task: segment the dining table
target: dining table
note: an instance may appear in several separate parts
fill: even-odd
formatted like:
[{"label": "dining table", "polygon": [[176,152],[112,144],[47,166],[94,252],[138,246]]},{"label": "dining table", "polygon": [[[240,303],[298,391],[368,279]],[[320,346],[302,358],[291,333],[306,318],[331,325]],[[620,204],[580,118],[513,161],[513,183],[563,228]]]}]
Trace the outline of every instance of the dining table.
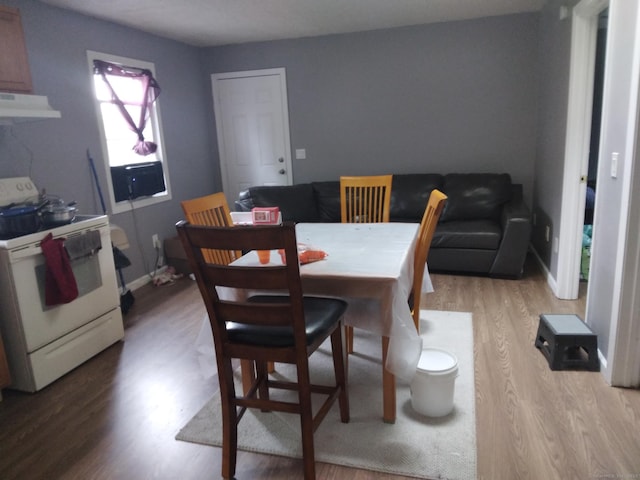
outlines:
[{"label": "dining table", "polygon": [[[320,250],[327,254],[323,260],[300,265],[300,274],[304,294],[346,299],[348,305],[343,322],[358,329],[367,330],[381,337],[381,351],[383,410],[383,421],[394,424],[396,416],[396,376],[409,382],[415,373],[422,349],[422,341],[415,327],[408,301],[413,282],[414,256],[419,224],[392,222],[388,223],[300,223],[296,225],[296,238],[300,249]],[[257,252],[249,251],[232,265],[254,265],[260,263]],[[221,298],[237,298],[238,293],[230,289],[217,289]],[[429,275],[425,270],[422,287],[423,292],[433,291]],[[269,263],[282,263],[280,255],[275,250],[270,253]],[[258,292],[242,292],[247,296]]]}]

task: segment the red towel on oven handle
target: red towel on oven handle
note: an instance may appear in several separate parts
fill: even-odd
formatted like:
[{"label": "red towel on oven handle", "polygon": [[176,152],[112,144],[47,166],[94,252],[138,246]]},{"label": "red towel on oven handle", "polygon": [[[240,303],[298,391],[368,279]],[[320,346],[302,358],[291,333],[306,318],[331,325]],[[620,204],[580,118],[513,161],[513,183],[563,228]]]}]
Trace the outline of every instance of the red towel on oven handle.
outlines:
[{"label": "red towel on oven handle", "polygon": [[54,239],[51,232],[41,241],[41,248],[45,257],[45,302],[47,306],[50,306],[69,303],[78,297],[78,290],[76,280],[71,267],[69,256],[64,247],[64,239]]}]

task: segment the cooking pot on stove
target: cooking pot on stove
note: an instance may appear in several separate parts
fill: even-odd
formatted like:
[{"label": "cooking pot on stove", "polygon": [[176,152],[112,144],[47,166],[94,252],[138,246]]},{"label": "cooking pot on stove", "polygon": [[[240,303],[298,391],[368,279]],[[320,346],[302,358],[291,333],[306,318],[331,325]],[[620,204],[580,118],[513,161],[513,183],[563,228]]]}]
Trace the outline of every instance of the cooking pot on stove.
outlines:
[{"label": "cooking pot on stove", "polygon": [[76,215],[77,209],[74,202],[66,203],[63,200],[60,199],[48,202],[40,211],[42,222],[45,227],[52,227],[60,225],[64,225],[72,222]]},{"label": "cooking pot on stove", "polygon": [[36,205],[26,205],[14,206],[10,205],[0,209],[0,235],[3,237],[15,237],[36,232],[42,227],[42,220],[40,215],[40,211],[47,203],[46,201]]}]

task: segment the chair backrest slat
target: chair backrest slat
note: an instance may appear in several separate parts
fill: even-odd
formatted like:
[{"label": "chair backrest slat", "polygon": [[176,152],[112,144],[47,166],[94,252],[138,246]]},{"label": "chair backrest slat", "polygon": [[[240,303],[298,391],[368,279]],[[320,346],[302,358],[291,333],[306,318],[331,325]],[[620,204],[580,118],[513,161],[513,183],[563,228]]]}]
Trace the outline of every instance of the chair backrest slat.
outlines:
[{"label": "chair backrest slat", "polygon": [[369,223],[388,222],[390,215],[390,206],[392,182],[392,175],[383,175],[379,176],[340,176],[341,218],[342,223]]},{"label": "chair backrest slat", "polygon": [[288,301],[280,304],[269,304],[253,302],[225,302],[223,301],[216,304],[216,316],[221,321],[233,321],[237,323],[244,323],[253,325],[272,326],[291,326],[290,316],[291,305]]},{"label": "chair backrest slat", "polygon": [[271,290],[282,289],[287,289],[289,278],[285,266],[264,266],[259,269],[252,267],[228,266],[214,263],[210,263],[204,267],[203,273],[208,281],[218,286],[233,288],[255,289],[260,288],[264,289],[267,284]]}]

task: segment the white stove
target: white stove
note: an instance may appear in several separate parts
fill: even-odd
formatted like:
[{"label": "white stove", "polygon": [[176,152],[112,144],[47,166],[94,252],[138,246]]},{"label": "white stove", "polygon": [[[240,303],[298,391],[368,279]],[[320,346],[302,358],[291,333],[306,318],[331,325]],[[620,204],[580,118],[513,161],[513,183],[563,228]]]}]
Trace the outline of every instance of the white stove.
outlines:
[{"label": "white stove", "polygon": [[68,224],[50,228],[43,228],[33,233],[28,234],[5,239],[0,239],[0,249],[13,249],[23,247],[30,245],[39,245],[42,239],[50,232],[52,233],[54,238],[65,237],[79,231],[100,227],[105,224],[109,226],[109,220],[107,215],[76,215],[74,219]]},{"label": "white stove", "polygon": [[[12,381],[10,388],[32,392],[39,390],[124,337],[122,317],[111,244],[109,220],[107,215],[77,215],[71,223],[11,238],[0,240],[0,329],[6,350]],[[78,297],[71,302],[50,306],[45,303],[46,278],[48,265],[40,247],[41,242],[50,232],[54,237],[81,244],[85,238],[91,238],[93,248],[75,252],[70,264],[78,289]],[[17,203],[38,194],[29,178],[23,177],[17,179],[0,179],[0,206]]]}]

